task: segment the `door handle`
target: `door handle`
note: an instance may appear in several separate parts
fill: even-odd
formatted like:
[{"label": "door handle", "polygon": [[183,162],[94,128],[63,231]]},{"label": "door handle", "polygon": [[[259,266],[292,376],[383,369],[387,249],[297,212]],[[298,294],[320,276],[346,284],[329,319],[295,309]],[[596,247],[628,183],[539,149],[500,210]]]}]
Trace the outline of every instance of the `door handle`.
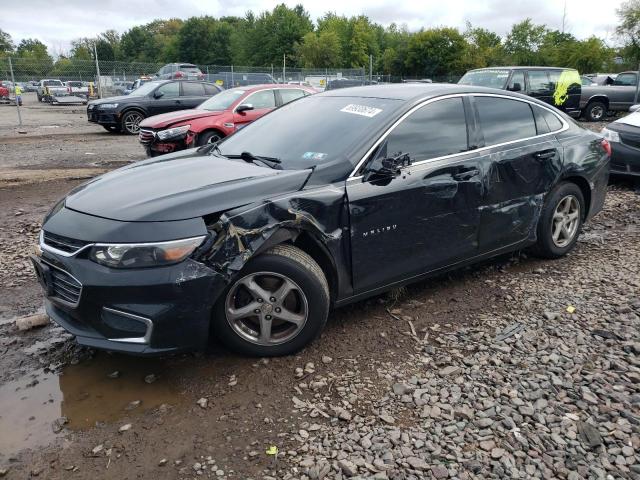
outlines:
[{"label": "door handle", "polygon": [[538,152],[534,153],[534,157],[541,160],[553,158],[556,154],[556,150],[554,149],[548,149],[550,150],[545,150]]},{"label": "door handle", "polygon": [[452,178],[457,181],[464,181],[468,180],[472,178],[480,173],[479,169],[475,168],[471,168],[452,175]]}]

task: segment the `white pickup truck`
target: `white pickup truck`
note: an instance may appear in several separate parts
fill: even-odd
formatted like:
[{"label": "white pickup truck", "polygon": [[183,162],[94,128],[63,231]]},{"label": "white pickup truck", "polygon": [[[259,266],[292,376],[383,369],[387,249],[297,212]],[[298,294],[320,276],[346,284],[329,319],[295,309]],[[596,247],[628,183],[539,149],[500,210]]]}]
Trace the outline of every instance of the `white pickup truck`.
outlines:
[{"label": "white pickup truck", "polygon": [[84,97],[89,97],[89,88],[88,84],[86,85],[81,81],[67,81],[65,83],[67,90],[68,95],[74,95]]},{"label": "white pickup truck", "polygon": [[63,83],[63,82],[57,79],[42,79],[39,83],[37,90],[37,95],[38,101],[50,101],[51,96],[62,95],[67,95],[67,87]]}]

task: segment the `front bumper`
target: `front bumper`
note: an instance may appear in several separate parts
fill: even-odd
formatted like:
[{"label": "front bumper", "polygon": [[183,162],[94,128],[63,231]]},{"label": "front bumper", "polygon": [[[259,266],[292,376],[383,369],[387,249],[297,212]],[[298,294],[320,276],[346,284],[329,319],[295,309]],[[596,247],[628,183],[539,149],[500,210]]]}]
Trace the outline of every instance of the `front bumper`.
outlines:
[{"label": "front bumper", "polygon": [[93,123],[97,123],[101,125],[118,125],[120,122],[120,113],[113,111],[102,111],[93,109],[95,110],[88,110],[87,115],[88,121]]},{"label": "front bumper", "polygon": [[610,142],[612,148],[611,167],[611,174],[617,175],[636,176],[640,176],[640,149],[632,147],[620,142]]},{"label": "front bumper", "polygon": [[[189,258],[177,264],[159,267],[132,269],[118,269],[106,267],[88,259],[93,241],[111,243],[135,243],[145,239],[151,241],[207,234],[201,219],[167,222],[123,222],[90,216],[63,207],[46,218],[43,226],[45,234],[31,259],[44,292],[46,311],[53,320],[74,335],[80,344],[102,349],[148,355],[202,349],[207,343],[213,305],[226,287],[226,280],[222,275],[203,263]],[[74,240],[64,234],[74,232],[92,241]]]},{"label": "front bumper", "polygon": [[189,131],[183,134],[175,136],[165,140],[160,140],[157,136],[157,131],[146,128],[141,128],[139,134],[139,141],[143,146],[148,156],[155,156],[179,151],[191,148],[195,146],[196,133]]}]

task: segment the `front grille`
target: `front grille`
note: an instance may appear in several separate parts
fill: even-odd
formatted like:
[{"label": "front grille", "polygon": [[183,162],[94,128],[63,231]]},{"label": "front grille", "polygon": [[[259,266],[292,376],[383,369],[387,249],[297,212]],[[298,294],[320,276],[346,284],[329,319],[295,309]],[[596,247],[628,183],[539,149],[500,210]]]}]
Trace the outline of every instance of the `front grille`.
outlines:
[{"label": "front grille", "polygon": [[43,234],[43,240],[45,245],[67,253],[74,253],[81,249],[82,247],[86,246],[89,242],[73,239],[66,237],[57,235],[44,231]]},{"label": "front grille", "polygon": [[51,296],[75,305],[79,302],[82,286],[78,281],[66,272],[60,269],[51,267],[50,272],[51,274],[50,278],[51,282]]},{"label": "front grille", "polygon": [[139,134],[139,142],[145,145],[149,144],[154,140],[155,136],[154,130],[140,129]]}]

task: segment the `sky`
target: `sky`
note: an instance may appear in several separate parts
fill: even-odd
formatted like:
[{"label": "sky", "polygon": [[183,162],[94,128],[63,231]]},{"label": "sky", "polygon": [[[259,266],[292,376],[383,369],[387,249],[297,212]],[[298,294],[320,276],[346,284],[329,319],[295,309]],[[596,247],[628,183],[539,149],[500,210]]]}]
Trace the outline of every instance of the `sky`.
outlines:
[{"label": "sky", "polygon": [[[47,45],[53,54],[68,52],[72,38],[91,37],[112,27],[121,33],[133,26],[146,23],[158,18],[187,18],[191,16],[208,15],[216,17],[228,15],[242,16],[251,9],[256,13],[273,8],[277,2],[262,0],[101,0],[96,1],[78,0],[57,0],[53,9],[51,0],[29,0],[28,8],[20,2],[3,2],[0,28],[10,34],[16,44],[23,38],[37,38]],[[394,22],[399,25],[405,25],[412,31],[430,27],[453,26],[463,30],[467,21],[505,36],[512,25],[530,16],[535,23],[544,24],[553,29],[561,29],[565,0],[446,0],[414,0],[410,2],[399,2],[395,0],[328,0],[317,1],[299,0],[284,1],[289,7],[301,2],[314,20],[329,11],[348,16],[364,14],[374,21],[386,26]],[[615,45],[616,10],[624,0],[566,0],[566,30],[579,38],[585,38],[593,34],[605,39],[609,45]]]}]

